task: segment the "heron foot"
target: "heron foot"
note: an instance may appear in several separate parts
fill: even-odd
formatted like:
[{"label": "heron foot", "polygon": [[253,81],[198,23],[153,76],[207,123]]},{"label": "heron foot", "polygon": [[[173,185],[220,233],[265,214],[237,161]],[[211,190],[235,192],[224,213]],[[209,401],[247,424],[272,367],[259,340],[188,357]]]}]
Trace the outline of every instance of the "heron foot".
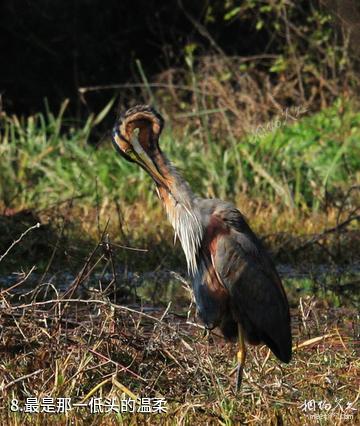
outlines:
[{"label": "heron foot", "polygon": [[237,372],[236,377],[235,392],[238,392],[240,389],[242,381],[243,371],[245,363],[246,355],[246,349],[243,330],[240,324],[238,326],[239,348],[238,352],[237,353]]},{"label": "heron foot", "polygon": [[205,327],[203,333],[203,338],[207,338],[210,334],[210,330],[211,331],[209,328]]},{"label": "heron foot", "polygon": [[238,363],[237,367],[235,389],[236,394],[240,389],[242,381],[243,371],[243,365],[240,364],[242,363]]}]

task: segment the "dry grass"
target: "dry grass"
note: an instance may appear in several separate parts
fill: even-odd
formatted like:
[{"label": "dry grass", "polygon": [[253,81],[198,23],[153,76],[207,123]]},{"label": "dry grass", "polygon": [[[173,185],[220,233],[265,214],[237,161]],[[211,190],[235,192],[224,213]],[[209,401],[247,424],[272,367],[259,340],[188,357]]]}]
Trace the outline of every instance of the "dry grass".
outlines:
[{"label": "dry grass", "polygon": [[[54,299],[33,299],[34,292],[19,301],[2,291],[0,350],[1,423],[10,425],[27,424],[224,424],[315,424],[302,410],[301,405],[308,400],[325,401],[331,404],[332,424],[341,425],[339,401],[344,410],[348,402],[358,409],[359,391],[359,319],[356,310],[348,308],[331,308],[325,302],[312,298],[300,299],[299,307],[292,309],[294,356],[289,366],[279,363],[266,347],[250,348],[241,394],[234,394],[234,376],[229,376],[235,365],[235,345],[227,344],[216,332],[205,338],[202,327],[193,321],[192,310],[188,316],[186,306],[162,308],[114,304],[103,294],[96,298],[63,299],[71,295],[54,295]],[[167,402],[167,414],[90,414],[89,408],[69,411],[67,415],[12,413],[9,409],[10,400],[15,398],[22,402],[28,397],[72,397],[72,402],[89,401],[91,397],[127,398],[132,395],[139,397],[164,397]],[[349,409],[345,412],[353,416],[350,424],[357,424],[358,412]],[[325,412],[317,408],[312,414]]]},{"label": "dry grass", "polygon": [[[248,220],[252,228],[262,239],[279,262],[294,263],[305,261],[319,263],[323,262],[352,263],[359,261],[357,246],[360,240],[360,234],[358,230],[359,208],[346,207],[342,208],[342,204],[329,207],[321,211],[309,213],[286,209],[279,203],[270,203],[243,195],[238,197],[235,203]],[[185,259],[179,266],[179,257],[184,258],[180,244],[173,246],[173,230],[167,219],[163,208],[154,196],[153,205],[150,212],[144,200],[131,205],[123,204],[120,213],[115,204],[110,202],[104,204],[100,209],[88,208],[74,203],[70,211],[65,205],[62,211],[50,211],[40,216],[44,224],[55,224],[55,217],[68,217],[66,227],[70,236],[72,232],[71,226],[78,229],[74,239],[83,239],[85,235],[92,244],[100,237],[99,230],[106,228],[110,238],[117,245],[113,246],[117,262],[126,263],[130,270],[172,268],[177,270],[184,267]],[[136,256],[121,248],[118,244],[146,250]],[[69,244],[59,248],[59,255],[64,249],[70,254],[72,250]]]},{"label": "dry grass", "polygon": [[[24,211],[0,217],[0,244],[7,249],[24,232],[38,222],[42,225],[32,230],[13,248],[0,265],[0,271],[4,276],[22,270],[29,271],[35,264],[39,271],[55,273],[62,269],[72,273],[82,266],[89,253],[101,236],[101,232],[105,229],[112,247],[113,259],[116,267],[131,271],[147,271],[164,269],[183,270],[185,266],[185,260],[180,244],[173,245],[173,230],[168,222],[164,210],[153,193],[153,207],[149,211],[145,201],[139,201],[131,205],[106,202],[98,207],[90,207],[76,200],[71,200],[59,206],[51,207],[38,212]],[[319,212],[307,213],[285,209],[280,203],[268,203],[260,199],[250,199],[245,194],[235,201],[256,233],[262,238],[277,262],[296,264],[306,263],[353,264],[359,262],[359,253],[357,249],[360,239],[360,234],[358,228],[359,210],[356,206],[356,200],[348,207],[341,208],[342,204]]]}]

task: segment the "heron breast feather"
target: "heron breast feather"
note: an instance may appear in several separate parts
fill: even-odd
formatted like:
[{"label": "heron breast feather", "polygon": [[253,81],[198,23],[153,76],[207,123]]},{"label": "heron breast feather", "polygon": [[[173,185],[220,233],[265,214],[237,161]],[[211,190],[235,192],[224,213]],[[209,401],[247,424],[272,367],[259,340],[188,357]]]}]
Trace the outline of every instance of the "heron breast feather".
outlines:
[{"label": "heron breast feather", "polygon": [[223,223],[222,219],[216,216],[217,215],[212,215],[211,217],[204,236],[204,244],[208,249],[213,256],[216,251],[218,239],[223,236],[229,234],[230,232],[229,228]]},{"label": "heron breast feather", "polygon": [[213,215],[210,220],[205,232],[204,238],[204,242],[203,246],[208,258],[211,262],[208,268],[212,288],[217,288],[217,292],[224,293],[225,287],[217,271],[215,266],[214,259],[217,253],[218,243],[222,238],[230,233],[230,231],[224,223],[220,217]]}]

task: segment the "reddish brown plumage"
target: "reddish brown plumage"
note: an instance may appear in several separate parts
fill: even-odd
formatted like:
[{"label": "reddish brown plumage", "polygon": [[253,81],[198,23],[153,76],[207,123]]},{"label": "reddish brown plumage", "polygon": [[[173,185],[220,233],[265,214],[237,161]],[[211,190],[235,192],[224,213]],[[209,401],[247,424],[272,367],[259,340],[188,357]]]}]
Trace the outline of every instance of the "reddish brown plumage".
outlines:
[{"label": "reddish brown plumage", "polygon": [[230,232],[229,228],[225,226],[221,218],[216,215],[211,215],[210,220],[205,232],[204,237],[203,245],[209,248],[211,255],[215,255],[218,240],[221,236],[228,235]]},{"label": "reddish brown plumage", "polygon": [[[232,204],[214,199],[209,200],[196,197],[187,184],[163,154],[157,142],[164,122],[157,112],[148,106],[139,106],[126,112],[114,129],[114,145],[127,160],[135,161],[153,177],[160,197],[166,209],[170,221],[182,244],[190,272],[193,276],[193,286],[199,314],[208,329],[219,325],[225,337],[231,339],[238,337],[239,325],[245,334],[247,341],[253,344],[266,343],[277,357],[285,362],[289,362],[291,355],[291,337],[289,308],[285,292],[278,274],[268,254],[239,211]],[[139,129],[138,145],[132,153],[131,137],[135,128]]]}]

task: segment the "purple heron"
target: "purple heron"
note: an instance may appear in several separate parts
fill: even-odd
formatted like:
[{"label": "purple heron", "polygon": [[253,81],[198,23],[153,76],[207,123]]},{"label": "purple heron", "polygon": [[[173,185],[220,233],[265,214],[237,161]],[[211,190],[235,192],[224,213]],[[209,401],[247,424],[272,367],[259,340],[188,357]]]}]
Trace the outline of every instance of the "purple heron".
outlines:
[{"label": "purple heron", "polygon": [[239,341],[236,389],[240,387],[246,355],[245,341],[255,345],[262,343],[266,344],[278,359],[286,363],[290,361],[292,353],[292,342],[288,301],[279,276],[268,254],[238,209],[230,203],[215,199],[203,199],[196,196],[190,187],[159,148],[159,138],[165,122],[160,114],[148,105],[138,105],[125,112],[119,119],[113,129],[113,143],[118,152],[127,160],[136,163],[146,171],[154,180],[158,194],[164,205],[167,215],[182,246],[186,259],[189,272],[193,279],[193,288],[198,314],[208,330],[219,326],[226,340]]}]

